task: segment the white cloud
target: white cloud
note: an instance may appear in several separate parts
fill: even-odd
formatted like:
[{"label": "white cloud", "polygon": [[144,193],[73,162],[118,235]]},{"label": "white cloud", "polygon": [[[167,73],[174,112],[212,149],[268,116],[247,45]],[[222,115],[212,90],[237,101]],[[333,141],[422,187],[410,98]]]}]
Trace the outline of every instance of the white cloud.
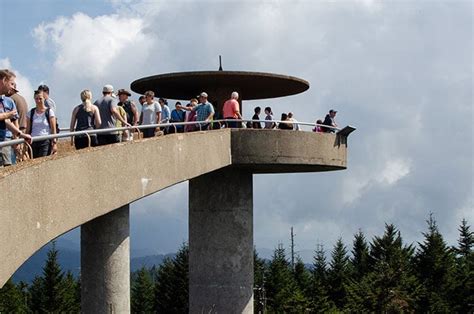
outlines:
[{"label": "white cloud", "polygon": [[16,81],[18,91],[19,89],[19,94],[21,94],[26,100],[28,103],[33,97],[33,89],[32,84],[31,84],[29,79],[21,73],[15,69],[15,66],[11,64],[10,60],[7,58],[3,59],[0,59],[0,68],[3,69],[8,69],[14,72],[16,76]]},{"label": "white cloud", "polygon": [[409,162],[401,159],[387,160],[385,167],[379,177],[379,182],[383,182],[391,185],[393,184],[410,173],[410,166]]},{"label": "white cloud", "polygon": [[[44,79],[52,89],[52,96],[60,105],[60,121],[67,121],[81,89],[90,88],[98,94],[103,84],[112,83],[116,88],[127,87],[134,80],[144,76],[168,72],[217,69],[217,55],[223,54],[224,69],[274,72],[298,76],[309,81],[312,87],[305,93],[291,97],[257,102],[261,106],[271,105],[276,115],[292,109],[299,121],[314,121],[335,106],[339,111],[337,118],[340,125],[353,124],[359,128],[349,139],[348,170],[341,172],[257,177],[255,187],[256,238],[260,247],[274,247],[279,239],[287,236],[290,225],[300,228],[301,248],[314,248],[314,231],[329,250],[337,235],[343,233],[346,240],[360,228],[367,230],[369,238],[382,231],[384,222],[394,222],[409,241],[419,240],[428,211],[434,211],[440,223],[450,223],[461,214],[472,210],[472,54],[471,5],[466,2],[392,2],[369,0],[321,2],[316,1],[242,2],[142,1],[111,1],[115,9],[111,14],[94,17],[79,13],[39,25],[35,29],[35,39],[46,55],[54,56]],[[151,215],[157,211],[139,209],[137,215]],[[244,104],[244,115],[251,111],[252,103]],[[143,200],[142,207],[152,206],[151,202]]]}]

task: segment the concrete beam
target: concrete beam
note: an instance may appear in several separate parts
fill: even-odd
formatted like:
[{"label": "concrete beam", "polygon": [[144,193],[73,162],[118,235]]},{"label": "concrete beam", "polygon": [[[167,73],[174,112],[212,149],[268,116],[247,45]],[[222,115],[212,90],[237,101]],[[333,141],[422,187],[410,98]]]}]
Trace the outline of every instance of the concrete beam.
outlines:
[{"label": "concrete beam", "polygon": [[253,195],[252,172],[229,167],[190,180],[189,187],[189,294],[189,313],[253,313]]},{"label": "concrete beam", "polygon": [[130,260],[129,219],[129,205],[126,205],[107,214],[97,218],[81,226],[81,313],[130,313]]}]

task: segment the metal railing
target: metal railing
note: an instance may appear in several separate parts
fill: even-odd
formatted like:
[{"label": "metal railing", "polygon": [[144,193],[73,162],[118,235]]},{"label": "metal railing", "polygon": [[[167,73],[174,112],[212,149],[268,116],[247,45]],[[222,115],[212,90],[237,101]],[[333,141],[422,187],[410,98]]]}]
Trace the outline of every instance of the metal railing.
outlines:
[{"label": "metal railing", "polygon": [[[148,129],[153,128],[158,129],[174,127],[174,133],[186,133],[196,131],[202,131],[205,126],[205,131],[214,129],[214,124],[218,125],[217,129],[226,128],[227,122],[242,123],[241,128],[246,128],[246,123],[272,123],[273,129],[280,123],[285,123],[294,125],[314,127],[318,126],[322,128],[330,129],[338,133],[342,131],[346,136],[356,128],[350,127],[349,126],[343,129],[335,127],[319,124],[295,121],[268,120],[228,119],[219,119],[221,120],[201,121],[179,122],[171,122],[145,125],[121,127],[102,129],[96,129],[80,131],[64,132],[49,135],[32,137],[31,143],[47,140],[54,139],[66,138],[70,137],[71,139],[77,136],[85,135],[88,139],[88,146],[91,147],[91,135],[108,134],[120,134],[120,132],[129,131],[137,131],[139,140],[143,129]],[[14,139],[11,140],[0,142],[0,148],[20,144],[26,144],[28,148],[30,158],[31,160],[33,154],[31,145],[23,139]],[[184,126],[189,126],[190,124],[198,129],[191,131],[186,131]],[[178,132],[178,127],[183,126],[183,132]],[[265,126],[261,128],[254,128],[257,130],[265,130]],[[266,130],[272,130],[267,128]],[[133,141],[133,135],[131,137]]]}]

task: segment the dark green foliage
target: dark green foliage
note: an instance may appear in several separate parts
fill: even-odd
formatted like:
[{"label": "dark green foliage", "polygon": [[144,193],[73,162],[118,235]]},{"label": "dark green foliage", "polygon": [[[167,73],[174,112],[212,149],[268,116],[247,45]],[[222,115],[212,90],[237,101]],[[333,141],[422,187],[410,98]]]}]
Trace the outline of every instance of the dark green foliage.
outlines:
[{"label": "dark green foliage", "polygon": [[327,266],[324,248],[319,244],[315,253],[313,265],[313,269],[311,273],[311,279],[309,288],[309,292],[310,308],[312,312],[321,313],[326,313],[332,311],[334,308],[334,304],[330,301],[328,296],[327,281]]},{"label": "dark green foliage", "polygon": [[137,271],[135,278],[132,285],[131,292],[131,313],[153,313],[154,298],[153,283],[152,278],[149,271],[143,266],[141,269]]},{"label": "dark green foliage", "polygon": [[58,262],[58,252],[53,241],[52,248],[48,251],[47,259],[43,268],[43,276],[34,279],[29,289],[29,307],[30,311],[42,313],[46,312],[51,313],[60,313],[64,312],[71,313],[80,311],[80,296],[78,293],[78,284],[70,271],[65,276]]},{"label": "dark green foliage", "polygon": [[470,227],[465,219],[463,219],[459,229],[460,236],[458,242],[458,246],[453,249],[456,254],[456,258],[452,284],[452,290],[450,294],[450,300],[454,311],[461,313],[466,313],[474,310],[474,253],[473,249],[474,245],[474,233],[470,231]]},{"label": "dark green foliage", "polygon": [[174,260],[166,259],[158,269],[155,279],[155,302],[154,311],[161,313],[187,313],[189,306],[188,298],[189,272],[189,247],[184,243],[176,256]]},{"label": "dark green foliage", "polygon": [[267,269],[265,261],[259,257],[255,248],[254,249],[254,313],[264,313],[266,309],[266,301],[265,280],[265,276]]},{"label": "dark green foliage", "polygon": [[371,244],[371,248],[369,256],[369,268],[370,272],[360,281],[352,279],[347,286],[347,301],[346,308],[350,310],[354,310],[374,312],[401,312],[412,311],[415,309],[418,296],[420,293],[420,287],[417,281],[412,268],[411,263],[414,250],[412,246],[404,246],[399,232],[392,224],[386,225],[385,234],[381,237],[375,237]]},{"label": "dark green foliage", "polygon": [[454,258],[452,253],[444,241],[442,236],[439,232],[436,222],[431,213],[428,222],[428,232],[424,233],[425,241],[419,244],[419,249],[415,258],[415,266],[418,279],[422,285],[423,291],[418,302],[418,306],[417,310],[423,312],[450,312],[449,301],[449,296],[450,285],[454,268]]},{"label": "dark green foliage", "polygon": [[348,282],[349,278],[349,259],[347,255],[347,251],[343,243],[341,238],[339,238],[332,252],[332,257],[329,268],[328,273],[328,291],[330,299],[336,306],[338,309],[342,309],[344,307],[346,295],[345,286]]},{"label": "dark green foliage", "polygon": [[265,288],[267,292],[268,302],[267,302],[269,310],[276,312],[282,312],[299,309],[304,309],[305,303],[304,296],[298,288],[292,274],[290,264],[286,259],[285,251],[282,245],[279,245],[275,251],[269,266],[267,279]]},{"label": "dark green foliage", "polygon": [[15,285],[10,278],[0,290],[0,313],[27,313],[27,306],[25,296],[26,296],[22,291],[21,285]]},{"label": "dark green foliage", "polygon": [[352,258],[350,259],[352,271],[353,272],[352,277],[357,280],[361,279],[368,273],[369,269],[369,248],[364,235],[360,229],[359,232],[354,235],[353,247],[352,252]]}]

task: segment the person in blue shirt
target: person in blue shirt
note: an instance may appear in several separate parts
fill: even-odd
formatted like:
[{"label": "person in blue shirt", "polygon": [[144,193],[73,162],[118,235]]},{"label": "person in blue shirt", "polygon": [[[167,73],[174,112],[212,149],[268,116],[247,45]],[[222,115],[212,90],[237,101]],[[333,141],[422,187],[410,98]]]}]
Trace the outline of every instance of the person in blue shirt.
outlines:
[{"label": "person in blue shirt", "polygon": [[[184,122],[185,120],[185,111],[184,111],[180,109],[181,104],[178,100],[175,105],[175,109],[172,109],[170,122],[172,123],[179,122]],[[183,133],[184,131],[184,125],[177,125],[173,127],[171,126],[169,129],[169,133]]]}]

